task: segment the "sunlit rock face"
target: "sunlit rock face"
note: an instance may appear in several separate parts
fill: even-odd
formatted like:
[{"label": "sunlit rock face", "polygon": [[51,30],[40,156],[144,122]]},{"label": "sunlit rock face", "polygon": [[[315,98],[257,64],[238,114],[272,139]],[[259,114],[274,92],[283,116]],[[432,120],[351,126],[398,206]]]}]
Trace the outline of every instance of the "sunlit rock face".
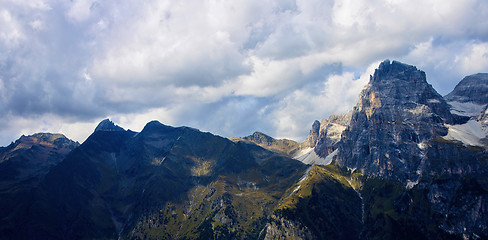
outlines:
[{"label": "sunlit rock face", "polygon": [[429,140],[446,135],[448,130],[443,123],[455,123],[455,118],[449,110],[449,106],[443,98],[427,83],[425,73],[414,66],[404,64],[399,62],[386,60],[382,62],[371,78],[369,83],[361,93],[359,98],[359,102],[353,110],[349,126],[343,133],[342,139],[339,145],[339,153],[336,160],[338,164],[363,171],[367,174],[395,179],[404,182],[417,180],[421,174],[425,162],[426,150],[429,144]]},{"label": "sunlit rock face", "polygon": [[337,144],[341,138],[342,133],[346,128],[350,122],[352,111],[345,114],[334,114],[330,116],[326,119],[324,118],[321,122],[315,121],[309,134],[307,138],[308,143],[310,147],[314,148],[315,153],[321,158],[325,158],[334,152],[337,148]]},{"label": "sunlit rock face", "polygon": [[[434,223],[441,232],[466,237],[486,236],[487,211],[484,207],[488,202],[488,195],[486,189],[487,147],[483,124],[486,120],[486,100],[484,87],[487,81],[483,80],[484,73],[465,78],[447,98],[449,103],[432,88],[426,81],[425,73],[412,66],[389,60],[382,62],[371,78],[369,83],[361,93],[357,105],[353,110],[349,125],[342,133],[341,139],[338,143],[338,152],[334,159],[336,164],[361,171],[364,175],[400,183],[405,186],[403,196],[395,200],[399,211],[408,215],[404,210],[416,206],[431,206],[430,212],[423,210],[414,211],[410,217],[417,219],[427,218],[427,213],[437,216],[443,216],[443,220],[435,220]],[[427,194],[424,199],[415,199],[410,195],[412,191],[421,191]],[[431,233],[420,230],[425,237]],[[475,112],[469,107],[480,106]],[[363,190],[363,194],[368,194],[368,190]]]}]

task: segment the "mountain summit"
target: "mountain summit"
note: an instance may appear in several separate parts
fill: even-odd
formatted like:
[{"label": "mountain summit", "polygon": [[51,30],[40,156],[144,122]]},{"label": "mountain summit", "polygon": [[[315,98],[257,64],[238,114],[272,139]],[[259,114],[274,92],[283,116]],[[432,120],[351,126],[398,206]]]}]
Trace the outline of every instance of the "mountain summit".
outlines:
[{"label": "mountain summit", "polygon": [[445,99],[450,102],[454,102],[454,101],[463,103],[470,102],[477,104],[485,105],[488,104],[488,73],[480,73],[471,75],[464,78],[458,83],[452,92],[445,96]]},{"label": "mountain summit", "polygon": [[100,122],[95,129],[95,133],[97,131],[125,131],[124,129],[120,127],[115,124],[110,120],[107,118]]},{"label": "mountain summit", "polygon": [[425,73],[412,66],[395,61],[386,60],[382,62],[360,95],[358,103],[353,110],[350,124],[343,132],[336,161],[340,165],[355,169],[360,169],[366,174],[396,179],[404,182],[417,180],[423,169],[426,154],[425,150],[429,140],[447,135],[448,130],[443,123],[453,123],[455,118],[449,110],[449,106],[443,98],[426,81]]}]

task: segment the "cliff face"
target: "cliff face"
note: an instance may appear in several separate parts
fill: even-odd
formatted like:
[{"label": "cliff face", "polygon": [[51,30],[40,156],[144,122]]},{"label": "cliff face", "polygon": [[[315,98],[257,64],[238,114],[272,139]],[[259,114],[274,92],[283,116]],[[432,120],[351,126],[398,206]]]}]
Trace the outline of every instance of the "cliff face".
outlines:
[{"label": "cliff face", "polygon": [[[339,146],[336,163],[349,168],[361,170],[365,176],[374,176],[391,181],[398,181],[406,187],[404,194],[417,191],[428,191],[424,199],[409,198],[413,202],[402,207],[410,208],[416,204],[423,205],[430,203],[433,216],[444,215],[444,219],[436,222],[441,230],[447,233],[470,236],[486,235],[487,217],[488,212],[482,206],[488,206],[485,178],[486,170],[487,146],[468,137],[480,133],[468,132],[459,132],[471,130],[477,126],[475,122],[468,122],[469,116],[459,116],[451,113],[451,107],[426,81],[424,73],[414,67],[400,63],[385,61],[379,66],[367,87],[361,93],[359,102],[353,111],[350,125],[343,133]],[[462,91],[454,91],[462,95],[462,101],[480,103],[479,90],[470,90],[469,85],[473,88],[473,84],[461,84]],[[409,213],[410,217],[421,218],[425,210],[415,214]],[[468,94],[474,94],[474,99],[470,99]],[[483,86],[486,82],[475,84]],[[453,100],[456,94],[451,94]]]},{"label": "cliff face", "polygon": [[336,161],[339,165],[362,170],[365,174],[393,179],[405,182],[418,180],[425,163],[426,149],[430,140],[447,135],[448,130],[444,123],[455,123],[455,117],[450,113],[448,104],[426,81],[425,73],[412,66],[397,62],[387,60],[382,63],[371,78],[370,82],[361,93],[358,104],[354,108],[349,126],[343,133]]},{"label": "cliff face", "polygon": [[[335,121],[327,120],[318,126],[314,126],[307,140],[318,139],[311,143],[307,142],[321,158],[332,159],[332,164],[361,174],[361,201],[364,207],[364,220],[359,238],[382,238],[407,239],[411,237],[432,239],[455,238],[483,238],[487,236],[488,222],[488,184],[487,171],[488,147],[486,137],[486,109],[488,102],[484,86],[488,83],[483,74],[478,74],[465,78],[448,97],[449,103],[433,89],[426,81],[425,73],[412,66],[397,62],[386,60],[378,68],[360,95],[358,103],[346,119],[335,138],[326,134]],[[301,228],[311,228],[306,225]]]},{"label": "cliff face", "polygon": [[314,150],[317,155],[324,158],[333,153],[337,148],[337,143],[341,140],[342,132],[346,129],[350,122],[352,112],[350,112],[346,114],[335,114],[331,115],[328,119],[322,119],[320,126],[320,130],[315,143],[312,147],[314,147]]}]

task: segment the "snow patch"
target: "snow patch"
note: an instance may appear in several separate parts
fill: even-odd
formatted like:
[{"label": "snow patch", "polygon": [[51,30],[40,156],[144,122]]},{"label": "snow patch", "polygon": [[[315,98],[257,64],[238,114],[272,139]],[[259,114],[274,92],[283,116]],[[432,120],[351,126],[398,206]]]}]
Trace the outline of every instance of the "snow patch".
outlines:
[{"label": "snow patch", "polygon": [[424,150],[428,148],[426,147],[430,146],[425,142],[420,142],[422,143],[418,143],[417,145],[420,150]]},{"label": "snow patch", "polygon": [[333,156],[337,155],[337,150],[330,154],[325,158],[323,158],[319,156],[315,153],[314,148],[306,148],[297,153],[293,158],[306,164],[313,165],[311,164],[322,165],[327,165],[331,163],[332,161]]},{"label": "snow patch", "polygon": [[298,185],[292,192],[292,194],[296,192],[300,189],[301,185]]},{"label": "snow patch", "polygon": [[484,146],[480,141],[481,139],[486,137],[486,132],[482,128],[481,124],[475,120],[471,120],[466,123],[461,125],[450,125],[446,124],[449,130],[447,136],[443,137],[447,140],[452,140],[459,141],[466,145],[479,146]]},{"label": "snow patch", "polygon": [[312,167],[311,165],[309,168],[308,166],[308,168],[300,179],[299,179],[297,187],[292,191],[292,194],[299,190],[301,186],[302,181],[306,180],[307,178],[308,180],[308,174]]},{"label": "snow patch", "polygon": [[407,179],[406,189],[409,189],[407,190],[411,189],[418,184],[419,180],[414,181],[408,180]]},{"label": "snow patch", "polygon": [[[423,173],[423,168],[424,168],[427,157],[426,153],[426,149],[427,149],[429,145],[427,143],[423,142],[420,143],[416,145],[418,146],[420,151],[419,156],[422,158],[416,171],[417,177],[418,178],[414,181],[408,179],[405,187],[409,190],[410,189],[411,189],[417,185],[422,177]],[[418,137],[419,134],[415,129],[415,131]]]},{"label": "snow patch", "polygon": [[447,103],[451,105],[451,113],[459,115],[470,116],[472,117],[480,115],[483,111],[485,105],[481,105],[470,102],[460,103],[462,102],[453,101]]},{"label": "snow patch", "polygon": [[308,167],[306,171],[305,171],[303,175],[299,180],[299,182],[301,182],[307,179],[309,171],[311,170],[312,166]]},{"label": "snow patch", "polygon": [[347,170],[351,172],[352,173],[358,168],[353,168],[347,167]]},{"label": "snow patch", "polygon": [[357,194],[360,199],[361,199],[362,209],[362,222],[364,225],[365,215],[365,207],[364,200],[361,193],[359,192],[361,191],[353,187],[353,185],[350,179],[346,179],[346,180],[353,189]]},{"label": "snow patch", "polygon": [[317,163],[317,164],[322,165],[327,165],[331,163],[333,159],[333,157],[337,155],[339,150],[337,149],[335,150],[330,154],[326,156],[325,161],[321,164]]}]

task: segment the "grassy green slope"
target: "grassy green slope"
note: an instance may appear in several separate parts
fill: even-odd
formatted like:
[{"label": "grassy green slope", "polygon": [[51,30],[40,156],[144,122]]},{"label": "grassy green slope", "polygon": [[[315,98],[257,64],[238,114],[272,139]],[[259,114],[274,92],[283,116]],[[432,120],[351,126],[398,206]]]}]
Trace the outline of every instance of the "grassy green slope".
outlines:
[{"label": "grassy green slope", "polygon": [[[362,213],[361,200],[359,195],[352,186],[359,187],[358,174],[351,174],[345,170],[332,165],[324,166],[313,165],[298,183],[288,189],[275,212],[275,221],[280,218],[290,220],[299,223],[303,229],[308,229],[316,239],[356,239],[359,235],[362,225]],[[270,238],[279,238],[279,236],[266,236]],[[275,226],[281,223],[275,222]]]}]

